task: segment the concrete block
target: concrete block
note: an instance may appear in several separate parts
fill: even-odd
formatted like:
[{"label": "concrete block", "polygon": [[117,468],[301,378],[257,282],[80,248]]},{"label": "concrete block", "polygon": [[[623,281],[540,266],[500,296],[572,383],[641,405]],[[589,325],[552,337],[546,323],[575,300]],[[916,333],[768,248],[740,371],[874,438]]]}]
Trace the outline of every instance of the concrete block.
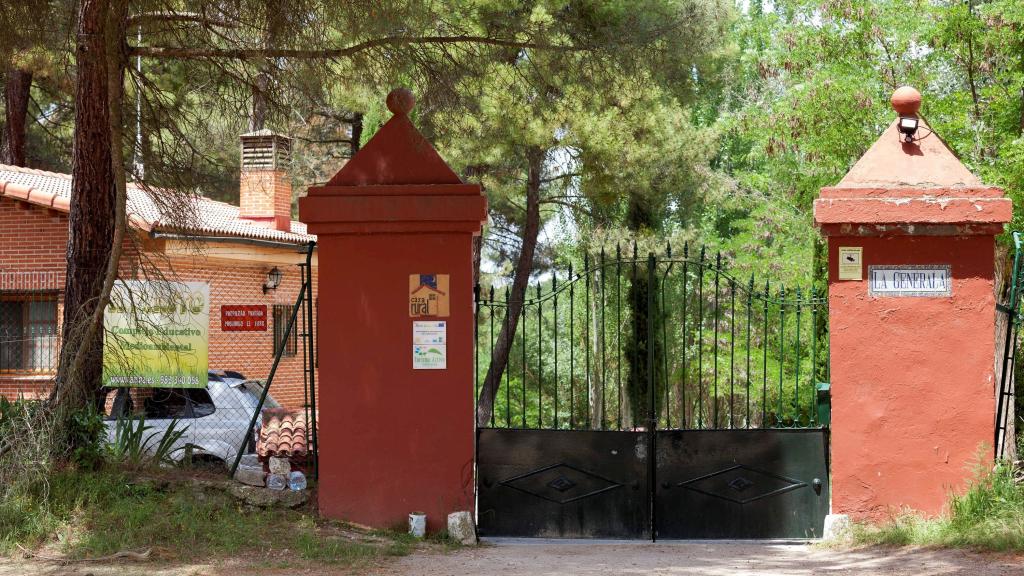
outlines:
[{"label": "concrete block", "polygon": [[823,540],[840,540],[851,536],[852,524],[850,517],[845,514],[830,514],[826,516],[824,523]]},{"label": "concrete block", "polygon": [[262,467],[262,463],[261,463],[257,454],[253,453],[254,454],[243,454],[239,463],[240,466],[257,467]]},{"label": "concrete block", "polygon": [[471,513],[467,511],[460,511],[449,514],[447,518],[447,527],[449,535],[453,540],[464,545],[476,545],[477,539],[474,521]]},{"label": "concrete block", "polygon": [[235,480],[247,485],[261,487],[265,486],[266,474],[261,466],[258,467],[239,465],[234,476]]}]

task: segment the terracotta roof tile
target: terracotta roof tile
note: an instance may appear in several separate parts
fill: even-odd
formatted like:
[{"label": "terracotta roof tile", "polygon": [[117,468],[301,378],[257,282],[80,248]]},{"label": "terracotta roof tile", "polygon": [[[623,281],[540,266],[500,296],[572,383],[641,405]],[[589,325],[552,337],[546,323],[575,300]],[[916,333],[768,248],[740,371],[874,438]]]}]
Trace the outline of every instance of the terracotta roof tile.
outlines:
[{"label": "terracotta roof tile", "polygon": [[282,409],[268,409],[263,412],[263,423],[257,443],[256,450],[259,457],[264,459],[270,456],[292,458],[304,458],[307,454],[307,420],[304,412]]},{"label": "terracotta roof tile", "polygon": [[[269,240],[302,244],[316,240],[315,236],[307,233],[306,224],[292,220],[290,231],[280,231],[239,217],[239,207],[203,197],[198,197],[196,209],[198,219],[189,229],[172,231],[208,236],[229,236]],[[0,164],[0,195],[11,197],[64,212],[69,211],[71,194],[71,175]],[[133,225],[147,231],[165,229],[161,226],[162,214],[150,194],[160,194],[160,189],[145,190],[131,182],[128,187],[128,211]]]}]

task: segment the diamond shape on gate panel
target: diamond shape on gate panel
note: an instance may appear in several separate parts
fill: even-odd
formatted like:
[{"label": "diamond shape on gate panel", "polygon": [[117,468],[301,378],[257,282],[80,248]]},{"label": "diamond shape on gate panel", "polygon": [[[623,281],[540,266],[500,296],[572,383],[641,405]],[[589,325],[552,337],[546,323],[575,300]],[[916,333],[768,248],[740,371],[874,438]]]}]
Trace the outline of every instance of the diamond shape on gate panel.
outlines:
[{"label": "diamond shape on gate panel", "polygon": [[600,494],[621,487],[621,484],[595,474],[567,464],[556,464],[542,468],[502,481],[501,484],[545,500],[559,504],[565,504]]},{"label": "diamond shape on gate panel", "polygon": [[728,483],[728,486],[739,492],[743,491],[754,485],[755,483],[741,476],[734,479]]},{"label": "diamond shape on gate panel", "polygon": [[714,497],[741,504],[774,496],[807,486],[804,482],[750,467],[742,464],[676,484],[681,487]]},{"label": "diamond shape on gate panel", "polygon": [[547,484],[549,486],[560,492],[564,492],[576,486],[576,484],[563,476],[558,477]]}]

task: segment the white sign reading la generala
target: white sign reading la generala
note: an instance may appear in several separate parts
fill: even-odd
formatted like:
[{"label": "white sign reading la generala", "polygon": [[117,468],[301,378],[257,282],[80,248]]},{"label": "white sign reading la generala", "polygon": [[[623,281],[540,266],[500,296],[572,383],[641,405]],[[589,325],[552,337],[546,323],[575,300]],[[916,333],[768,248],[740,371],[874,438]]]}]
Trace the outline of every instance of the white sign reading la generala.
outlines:
[{"label": "white sign reading la generala", "polygon": [[948,297],[952,294],[951,271],[950,265],[925,265],[879,266],[870,266],[868,275],[869,285],[869,292],[872,296],[887,297],[913,296],[922,297]]}]

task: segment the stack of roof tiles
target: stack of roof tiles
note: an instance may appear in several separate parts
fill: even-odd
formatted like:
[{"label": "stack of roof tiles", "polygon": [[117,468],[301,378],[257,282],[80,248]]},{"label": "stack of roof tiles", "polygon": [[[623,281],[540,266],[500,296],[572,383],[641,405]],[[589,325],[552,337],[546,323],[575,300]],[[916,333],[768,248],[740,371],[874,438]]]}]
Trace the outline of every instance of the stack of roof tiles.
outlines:
[{"label": "stack of roof tiles", "polygon": [[303,412],[284,409],[268,409],[263,412],[263,422],[256,448],[259,458],[275,457],[288,458],[305,458],[308,452],[307,443],[307,418]]}]

